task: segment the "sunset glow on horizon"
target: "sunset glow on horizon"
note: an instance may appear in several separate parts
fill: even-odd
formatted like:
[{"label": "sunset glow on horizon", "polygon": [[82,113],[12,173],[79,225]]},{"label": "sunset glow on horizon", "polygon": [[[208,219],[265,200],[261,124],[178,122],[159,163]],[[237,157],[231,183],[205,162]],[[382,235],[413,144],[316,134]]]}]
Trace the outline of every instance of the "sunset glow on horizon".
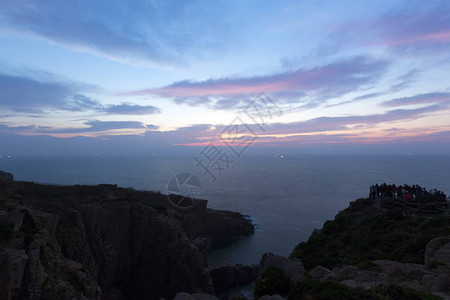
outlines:
[{"label": "sunset glow on horizon", "polygon": [[[1,154],[31,155],[45,153],[124,153],[180,152],[181,147],[203,147],[212,142],[224,147],[222,132],[238,116],[244,125],[254,128],[256,140],[250,144],[256,147],[279,148],[301,151],[302,146],[313,145],[319,150],[331,145],[359,145],[396,146],[394,152],[404,147],[420,153],[447,153],[450,147],[450,3],[446,1],[385,1],[367,2],[353,1],[245,1],[132,1],[121,3],[81,1],[68,2],[0,1],[0,118]],[[269,97],[283,114],[266,118],[263,131],[245,112],[262,91]]]}]

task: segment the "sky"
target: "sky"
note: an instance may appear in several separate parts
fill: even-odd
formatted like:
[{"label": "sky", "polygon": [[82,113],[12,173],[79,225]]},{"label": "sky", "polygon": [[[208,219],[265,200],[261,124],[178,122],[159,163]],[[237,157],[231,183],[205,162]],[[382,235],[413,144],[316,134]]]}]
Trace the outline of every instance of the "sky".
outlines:
[{"label": "sky", "polygon": [[425,153],[448,154],[450,147],[450,1],[402,1],[398,0],[284,1],[243,0],[211,1],[145,1],[141,0],[119,1],[104,0],[90,1],[22,1],[0,0],[0,156],[37,155],[152,154],[198,152],[209,145],[271,153],[287,152],[292,153]]}]

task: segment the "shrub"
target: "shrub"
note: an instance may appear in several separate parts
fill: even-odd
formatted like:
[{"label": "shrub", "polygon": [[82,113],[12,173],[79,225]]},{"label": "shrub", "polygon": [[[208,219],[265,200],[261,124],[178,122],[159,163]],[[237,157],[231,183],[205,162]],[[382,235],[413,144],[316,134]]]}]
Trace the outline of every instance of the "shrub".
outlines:
[{"label": "shrub", "polygon": [[24,209],[20,210],[24,215],[23,219],[22,224],[19,230],[19,235],[24,238],[26,243],[33,241],[35,235],[38,231],[38,229],[31,215],[28,210]]},{"label": "shrub", "polygon": [[262,296],[267,295],[275,295],[273,294],[287,295],[289,291],[290,285],[290,280],[281,270],[271,267],[261,273],[259,278],[256,280],[255,285],[254,294],[254,298],[257,299]]},{"label": "shrub", "polygon": [[82,281],[80,277],[77,273],[73,272],[69,272],[67,275],[67,280],[77,291],[82,292],[84,286]]},{"label": "shrub", "polygon": [[368,268],[379,266],[378,264],[372,261],[363,261],[355,265],[358,266],[359,268],[366,269],[370,269]]},{"label": "shrub", "polygon": [[307,275],[305,280],[298,282],[293,288],[290,294],[289,299],[296,300],[304,299],[325,300],[349,300],[370,299],[371,297],[370,292],[360,289],[353,289],[346,286],[340,283],[335,282],[330,280],[322,281],[313,278],[309,275]]},{"label": "shrub", "polygon": [[430,267],[432,269],[434,269],[438,267],[439,266],[445,266],[446,264],[442,262],[435,260],[431,261],[428,265],[428,267]]}]

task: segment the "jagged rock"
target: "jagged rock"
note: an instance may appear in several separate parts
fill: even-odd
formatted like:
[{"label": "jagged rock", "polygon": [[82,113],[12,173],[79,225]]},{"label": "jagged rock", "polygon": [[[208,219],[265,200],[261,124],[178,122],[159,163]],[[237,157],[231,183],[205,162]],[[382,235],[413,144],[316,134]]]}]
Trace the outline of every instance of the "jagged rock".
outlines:
[{"label": "jagged rock", "polygon": [[214,266],[209,268],[209,272],[212,280],[214,284],[214,288],[216,293],[222,293],[236,286],[245,285],[250,283],[256,279],[258,274],[258,265],[246,266],[239,264],[224,263],[220,265]]},{"label": "jagged rock", "polygon": [[14,223],[14,231],[17,232],[21,226],[23,221],[24,214],[17,209],[14,209],[10,211],[8,217],[8,221]]},{"label": "jagged rock", "polygon": [[271,267],[279,269],[290,279],[291,283],[295,283],[299,280],[304,280],[304,274],[305,270],[303,264],[299,259],[295,258],[287,258],[269,253],[265,253],[262,258],[259,264],[259,272],[262,272],[266,270]]},{"label": "jagged rock", "polygon": [[40,254],[42,243],[43,238],[44,240],[44,233],[41,232],[35,235],[34,240],[29,243],[26,251],[28,258],[28,260],[24,274],[23,282],[21,290],[21,297],[28,299],[36,299],[40,297],[41,291],[41,287],[44,281],[45,272],[40,259]]},{"label": "jagged rock", "polygon": [[[0,221],[5,222],[13,221],[16,231],[8,232],[0,242],[0,259],[0,299],[27,299],[31,298],[58,299],[146,299],[174,298],[176,291],[184,290],[191,293],[204,292],[209,294],[191,294],[197,299],[215,299],[213,283],[208,269],[207,254],[212,245],[226,245],[244,235],[253,233],[253,225],[239,213],[212,210],[206,208],[206,202],[189,210],[174,210],[168,203],[167,198],[159,193],[141,192],[109,185],[89,186],[54,186],[20,182],[9,185],[0,185],[0,202],[5,203],[9,212],[0,209]],[[235,284],[245,282],[249,276],[247,267],[236,268]]]},{"label": "jagged rock", "polygon": [[28,257],[23,249],[19,250],[13,249],[4,249],[0,251],[0,299],[8,300],[14,298],[16,299],[20,294],[22,281],[27,263]]},{"label": "jagged rock", "polygon": [[436,238],[431,240],[426,246],[425,255],[425,264],[428,265],[433,261],[435,261],[450,265],[450,237],[442,237]]},{"label": "jagged rock", "polygon": [[327,268],[320,266],[316,266],[316,267],[312,269],[310,273],[313,278],[321,280],[326,280],[334,277],[336,274]]},{"label": "jagged rock", "polygon": [[0,172],[0,181],[2,181],[8,183],[12,183],[14,180],[14,178],[13,174],[7,172],[1,171]]},{"label": "jagged rock", "polygon": [[[214,292],[207,268],[207,257],[197,248],[184,231],[173,222],[165,217],[155,213],[153,209],[139,202],[120,201],[111,203],[90,203],[79,207],[86,231],[86,239],[89,243],[89,247],[95,261],[104,263],[98,267],[98,279],[105,297],[109,297],[110,291],[116,295],[118,287],[122,292],[129,288],[130,298],[143,299],[149,295],[169,297],[177,290],[193,290],[197,289],[207,292]],[[79,257],[86,256],[81,252]]]}]

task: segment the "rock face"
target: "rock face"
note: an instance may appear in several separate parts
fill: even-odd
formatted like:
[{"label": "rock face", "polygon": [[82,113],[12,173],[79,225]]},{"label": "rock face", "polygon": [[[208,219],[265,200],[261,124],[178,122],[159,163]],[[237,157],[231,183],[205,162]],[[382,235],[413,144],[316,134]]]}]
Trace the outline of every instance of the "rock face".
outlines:
[{"label": "rock face", "polygon": [[303,280],[304,278],[305,269],[302,262],[296,258],[287,258],[269,253],[265,253],[262,257],[259,266],[259,271],[262,272],[266,270],[271,267],[279,269],[290,279],[291,283],[295,283],[299,280]]},{"label": "rock face", "polygon": [[0,181],[6,182],[8,183],[12,183],[14,180],[13,174],[2,171],[0,171]]},{"label": "rock face", "polygon": [[0,295],[0,299],[32,299],[41,297],[47,299],[158,299],[162,297],[172,299],[180,290],[192,293],[201,292],[215,294],[214,287],[207,265],[207,252],[211,246],[222,246],[253,232],[253,225],[238,213],[207,209],[205,202],[198,208],[187,211],[178,211],[171,208],[165,196],[158,193],[142,192],[119,188],[110,185],[65,187],[61,186],[48,186],[14,181],[12,186],[0,186]]},{"label": "rock face", "polygon": [[49,299],[81,298],[98,299],[101,294],[101,289],[95,280],[80,264],[63,256],[55,236],[57,216],[52,214],[47,214],[21,206],[9,210],[8,222],[3,222],[3,229],[10,223],[10,231],[8,235],[3,234],[0,240],[0,270],[0,299],[36,299],[41,297]]},{"label": "rock face", "polygon": [[28,259],[28,257],[23,249],[19,250],[15,249],[3,249],[0,252],[0,269],[2,270],[2,274],[8,274],[8,276],[0,275],[0,299],[9,299],[16,298],[20,293],[21,284]]},{"label": "rock face", "polygon": [[427,244],[425,252],[425,264],[428,265],[433,262],[445,264],[450,266],[450,237],[444,237],[436,238],[432,240]]},{"label": "rock face", "polygon": [[209,272],[213,282],[216,293],[222,293],[234,287],[248,284],[257,279],[258,271],[258,265],[247,266],[235,264],[226,263],[209,268]]}]

